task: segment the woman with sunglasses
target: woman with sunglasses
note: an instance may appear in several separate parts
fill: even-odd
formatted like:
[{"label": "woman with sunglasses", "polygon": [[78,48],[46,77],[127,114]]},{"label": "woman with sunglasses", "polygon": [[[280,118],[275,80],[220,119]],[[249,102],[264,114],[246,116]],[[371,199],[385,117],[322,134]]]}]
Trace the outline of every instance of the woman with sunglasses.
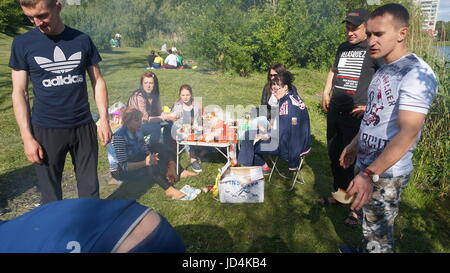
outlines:
[{"label": "woman with sunglasses", "polygon": [[[277,101],[273,95],[272,93],[271,86],[271,80],[272,80],[280,74],[281,74],[287,71],[286,67],[283,64],[279,63],[275,63],[269,67],[267,77],[267,82],[264,87],[262,91],[261,102],[261,106],[263,106],[267,107],[267,112],[261,111],[260,111],[259,115],[264,116],[266,116],[269,121],[271,117],[271,110],[272,106],[276,106],[277,105]],[[298,95],[297,90],[297,88],[293,85],[292,85],[290,90],[294,93],[292,94]],[[260,107],[261,110],[264,107]]]}]

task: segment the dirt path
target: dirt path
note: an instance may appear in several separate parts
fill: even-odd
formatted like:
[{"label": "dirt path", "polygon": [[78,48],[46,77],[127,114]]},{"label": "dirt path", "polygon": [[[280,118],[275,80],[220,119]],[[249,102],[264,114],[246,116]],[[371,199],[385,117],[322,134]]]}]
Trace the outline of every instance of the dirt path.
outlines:
[{"label": "dirt path", "polygon": [[[23,174],[4,178],[0,185],[0,220],[9,220],[25,213],[39,206],[40,198],[40,193],[36,185],[36,178],[30,169]],[[69,173],[64,175],[63,180],[63,193],[64,199],[78,198],[75,176]],[[112,194],[118,187],[118,185],[111,185],[107,183],[111,178],[109,174],[99,174],[100,190],[100,198],[106,198]]]}]

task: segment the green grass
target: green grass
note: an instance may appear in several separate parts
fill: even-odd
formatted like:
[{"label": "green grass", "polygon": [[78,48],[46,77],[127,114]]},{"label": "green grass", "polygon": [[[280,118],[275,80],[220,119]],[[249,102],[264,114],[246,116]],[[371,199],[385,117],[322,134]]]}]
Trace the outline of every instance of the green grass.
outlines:
[{"label": "green grass", "polygon": [[435,45],[440,46],[450,46],[450,41],[440,41],[435,43],[437,44]]},{"label": "green grass", "polygon": [[[298,186],[290,193],[286,189],[289,185],[277,176],[265,186],[265,202],[261,204],[222,204],[203,192],[195,201],[187,202],[169,200],[158,186],[127,184],[119,186],[107,185],[109,178],[105,147],[100,147],[99,166],[102,198],[113,198],[136,199],[141,203],[154,208],[168,219],[184,239],[189,252],[336,252],[339,245],[346,244],[360,245],[361,229],[351,230],[342,224],[347,211],[340,207],[319,207],[315,201],[318,197],[329,194],[332,180],[327,156],[325,115],[320,110],[320,95],[326,76],[326,72],[298,69],[293,71],[296,76],[295,84],[299,90],[309,109],[313,136],[313,151],[307,158],[303,172],[307,184]],[[1,117],[0,146],[2,150],[0,157],[0,199],[8,199],[9,204],[19,204],[15,200],[23,199],[35,190],[34,171],[23,154],[23,148],[11,105],[11,90],[10,71],[7,66],[11,37],[0,36],[0,111]],[[258,104],[265,79],[264,73],[245,78],[203,70],[201,63],[198,70],[154,70],[159,78],[162,104],[170,106],[177,98],[178,89],[181,84],[187,83],[192,85],[195,97],[202,97],[204,105],[215,104],[221,106]],[[405,193],[396,226],[397,252],[449,252],[449,202],[427,201],[425,195],[411,186]],[[123,48],[108,52],[102,52],[103,61],[101,67],[108,86],[110,104],[119,101],[126,102],[131,92],[138,87],[140,75],[145,71],[147,50],[135,48]],[[176,184],[177,189],[187,184],[198,188],[213,184],[218,169],[225,163],[222,159],[209,163],[203,163],[203,171],[199,176],[183,180]],[[64,178],[64,198],[77,198],[72,166],[68,157]],[[13,212],[4,215],[0,219],[10,219],[30,209],[13,205]],[[90,93],[92,113],[97,111]],[[181,163],[186,164],[188,159],[184,156]]]}]

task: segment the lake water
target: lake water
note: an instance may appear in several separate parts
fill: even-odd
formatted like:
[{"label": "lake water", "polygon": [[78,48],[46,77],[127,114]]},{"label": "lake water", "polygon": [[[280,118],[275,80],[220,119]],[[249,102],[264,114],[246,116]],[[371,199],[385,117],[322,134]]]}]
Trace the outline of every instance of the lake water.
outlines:
[{"label": "lake water", "polygon": [[441,50],[444,54],[445,57],[446,55],[446,59],[449,60],[450,60],[450,46],[444,46],[442,47],[438,47],[440,51]]}]

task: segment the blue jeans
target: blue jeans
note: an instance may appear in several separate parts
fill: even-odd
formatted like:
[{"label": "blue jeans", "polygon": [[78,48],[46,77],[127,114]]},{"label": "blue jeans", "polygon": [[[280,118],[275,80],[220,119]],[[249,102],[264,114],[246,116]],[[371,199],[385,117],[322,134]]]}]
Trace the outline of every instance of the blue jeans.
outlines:
[{"label": "blue jeans", "polygon": [[279,153],[278,149],[272,150],[261,149],[261,143],[270,143],[270,140],[261,141],[254,144],[253,143],[256,134],[255,130],[245,132],[245,138],[242,140],[240,140],[240,148],[238,156],[238,164],[246,166],[261,166],[266,163],[262,155],[278,155]]}]

